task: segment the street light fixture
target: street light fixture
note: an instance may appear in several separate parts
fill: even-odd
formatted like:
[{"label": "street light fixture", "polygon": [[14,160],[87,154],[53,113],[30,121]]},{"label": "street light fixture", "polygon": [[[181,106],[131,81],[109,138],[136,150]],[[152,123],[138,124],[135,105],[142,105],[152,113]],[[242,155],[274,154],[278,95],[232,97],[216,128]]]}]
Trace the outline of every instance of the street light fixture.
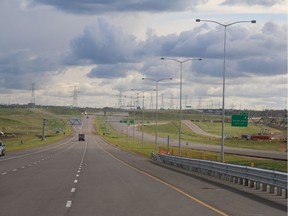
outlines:
[{"label": "street light fixture", "polygon": [[180,63],[180,104],[179,121],[179,133],[178,131],[179,138],[178,143],[179,141],[178,149],[180,157],[181,155],[181,145],[182,127],[182,86],[183,82],[182,79],[183,67],[183,63],[190,61],[196,60],[200,61],[203,59],[199,58],[189,58],[181,61],[177,59],[171,58],[166,58],[162,57],[161,60],[167,60],[176,61],[174,62]]},{"label": "street light fixture", "polygon": [[156,123],[155,132],[155,139],[154,150],[156,153],[157,148],[158,138],[158,83],[165,80],[171,80],[174,78],[164,78],[156,80],[157,79],[147,78],[142,78],[142,80],[147,80],[154,81],[156,84],[156,114],[155,118]]},{"label": "street light fixture", "polygon": [[[133,91],[137,91],[142,92],[143,95],[142,100],[142,139],[141,146],[143,150],[144,144],[144,93],[148,91],[155,91],[155,89],[148,90],[132,89],[130,90]],[[134,120],[135,122],[135,119]]]},{"label": "street light fixture", "polygon": [[221,23],[213,20],[206,20],[196,19],[196,22],[210,22],[215,23],[219,25],[224,27],[224,55],[223,60],[224,58],[223,65],[223,85],[222,104],[222,121],[221,140],[221,161],[224,162],[224,134],[225,116],[225,86],[226,68],[226,31],[229,26],[240,23],[256,23],[256,20],[246,21],[238,21],[226,24]]}]

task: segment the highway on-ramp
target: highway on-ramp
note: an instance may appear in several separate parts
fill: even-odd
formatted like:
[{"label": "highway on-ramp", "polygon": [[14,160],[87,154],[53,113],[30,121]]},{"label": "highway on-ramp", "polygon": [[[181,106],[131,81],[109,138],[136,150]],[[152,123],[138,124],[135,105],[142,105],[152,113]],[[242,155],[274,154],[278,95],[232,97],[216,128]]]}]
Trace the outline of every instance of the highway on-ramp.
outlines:
[{"label": "highway on-ramp", "polygon": [[[262,158],[282,160],[287,161],[287,152],[270,151],[262,150],[249,149],[243,148],[229,147],[225,146],[225,153],[230,154],[240,155],[247,156]],[[129,125],[120,123],[120,119],[126,118],[122,116],[108,116],[108,123],[117,131],[124,134],[128,134],[129,136],[133,136],[138,139],[142,139],[142,132],[136,130],[134,125]],[[206,144],[194,142],[190,142],[182,140],[182,149],[187,147],[196,150],[201,150],[215,152],[221,152],[220,145],[216,145]],[[220,137],[215,135],[209,134],[205,132],[195,125],[185,120],[183,122],[191,129],[195,132],[208,136],[212,137]],[[155,135],[146,133],[144,133],[143,138],[146,141],[150,142],[155,143]],[[167,146],[167,138],[161,137],[158,136],[158,145]],[[175,146],[179,147],[179,140],[173,139],[170,138],[169,143],[170,146]]]},{"label": "highway on-ramp", "polygon": [[[150,216],[227,215],[286,215],[285,198],[272,198],[268,194],[256,192],[241,186],[198,175],[186,175],[154,164],[147,158],[123,151],[108,144],[95,133],[93,125],[93,117],[83,119],[83,125],[77,129],[75,135],[60,142],[35,149],[9,153],[4,157],[0,157],[0,216],[115,216]],[[79,142],[76,135],[80,131],[86,134],[86,140]]]}]

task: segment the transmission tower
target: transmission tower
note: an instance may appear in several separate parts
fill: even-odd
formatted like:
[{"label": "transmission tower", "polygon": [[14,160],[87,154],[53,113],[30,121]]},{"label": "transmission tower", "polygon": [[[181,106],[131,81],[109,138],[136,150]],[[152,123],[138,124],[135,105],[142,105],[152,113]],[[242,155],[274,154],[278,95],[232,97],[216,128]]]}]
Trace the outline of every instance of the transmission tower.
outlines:
[{"label": "transmission tower", "polygon": [[161,94],[161,103],[160,108],[163,109],[164,109],[164,94]]},{"label": "transmission tower", "polygon": [[121,109],[123,105],[122,96],[122,90],[120,90],[119,93],[119,99],[118,104],[120,109]]},{"label": "transmission tower", "polygon": [[75,107],[78,106],[78,96],[79,90],[78,92],[77,86],[74,86],[73,97],[73,105],[71,106]]},{"label": "transmission tower", "polygon": [[170,109],[173,109],[174,108],[173,95],[171,93],[170,105]]},{"label": "transmission tower", "polygon": [[32,83],[32,86],[31,91],[32,89],[31,94],[31,104],[34,104],[35,106],[35,83]]},{"label": "transmission tower", "polygon": [[150,108],[152,111],[154,106],[153,105],[153,92],[151,92],[150,101]]},{"label": "transmission tower", "polygon": [[202,99],[203,98],[199,97],[198,106],[199,111],[202,107]]}]

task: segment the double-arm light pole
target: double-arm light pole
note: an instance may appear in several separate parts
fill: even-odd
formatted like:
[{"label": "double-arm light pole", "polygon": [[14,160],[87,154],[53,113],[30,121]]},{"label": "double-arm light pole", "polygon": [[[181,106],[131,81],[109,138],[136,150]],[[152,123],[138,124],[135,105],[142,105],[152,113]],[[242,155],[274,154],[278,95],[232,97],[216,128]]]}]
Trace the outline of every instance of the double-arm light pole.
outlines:
[{"label": "double-arm light pole", "polygon": [[165,78],[159,79],[155,80],[157,79],[147,78],[142,78],[142,80],[147,80],[154,81],[156,84],[156,108],[155,119],[156,123],[155,128],[155,138],[154,151],[155,153],[157,149],[158,137],[158,83],[165,80],[172,80],[172,78]]},{"label": "double-arm light pole", "polygon": [[206,20],[196,19],[196,22],[211,22],[219,25],[224,27],[224,53],[223,60],[224,58],[223,65],[223,84],[222,103],[222,121],[221,140],[221,161],[224,162],[224,138],[225,140],[224,134],[225,116],[225,86],[226,68],[226,31],[229,26],[240,23],[256,23],[256,20],[246,21],[238,21],[226,24],[221,23],[213,20]]},{"label": "double-arm light pole", "polygon": [[169,60],[174,61],[180,64],[180,102],[179,109],[180,107],[179,116],[179,135],[178,133],[179,137],[178,142],[179,154],[181,157],[181,146],[182,128],[182,87],[183,81],[182,77],[183,71],[183,63],[190,61],[196,60],[200,61],[203,59],[199,58],[189,58],[181,61],[177,59],[171,58],[166,58],[162,57],[161,60]]},{"label": "double-arm light pole", "polygon": [[[135,89],[131,89],[131,91],[137,91],[142,92],[142,135],[141,146],[143,150],[144,144],[144,93],[148,91],[155,91],[155,89],[145,90]],[[135,122],[135,119],[134,120]]]}]

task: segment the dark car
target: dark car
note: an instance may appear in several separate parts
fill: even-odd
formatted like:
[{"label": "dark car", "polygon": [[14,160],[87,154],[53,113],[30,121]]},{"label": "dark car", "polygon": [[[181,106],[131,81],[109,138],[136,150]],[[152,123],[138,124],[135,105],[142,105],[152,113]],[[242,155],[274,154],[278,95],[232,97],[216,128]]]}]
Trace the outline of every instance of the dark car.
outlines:
[{"label": "dark car", "polygon": [[81,141],[85,141],[85,134],[79,134],[78,136],[78,140]]},{"label": "dark car", "polygon": [[6,153],[6,149],[4,143],[0,141],[0,156],[4,156]]}]

